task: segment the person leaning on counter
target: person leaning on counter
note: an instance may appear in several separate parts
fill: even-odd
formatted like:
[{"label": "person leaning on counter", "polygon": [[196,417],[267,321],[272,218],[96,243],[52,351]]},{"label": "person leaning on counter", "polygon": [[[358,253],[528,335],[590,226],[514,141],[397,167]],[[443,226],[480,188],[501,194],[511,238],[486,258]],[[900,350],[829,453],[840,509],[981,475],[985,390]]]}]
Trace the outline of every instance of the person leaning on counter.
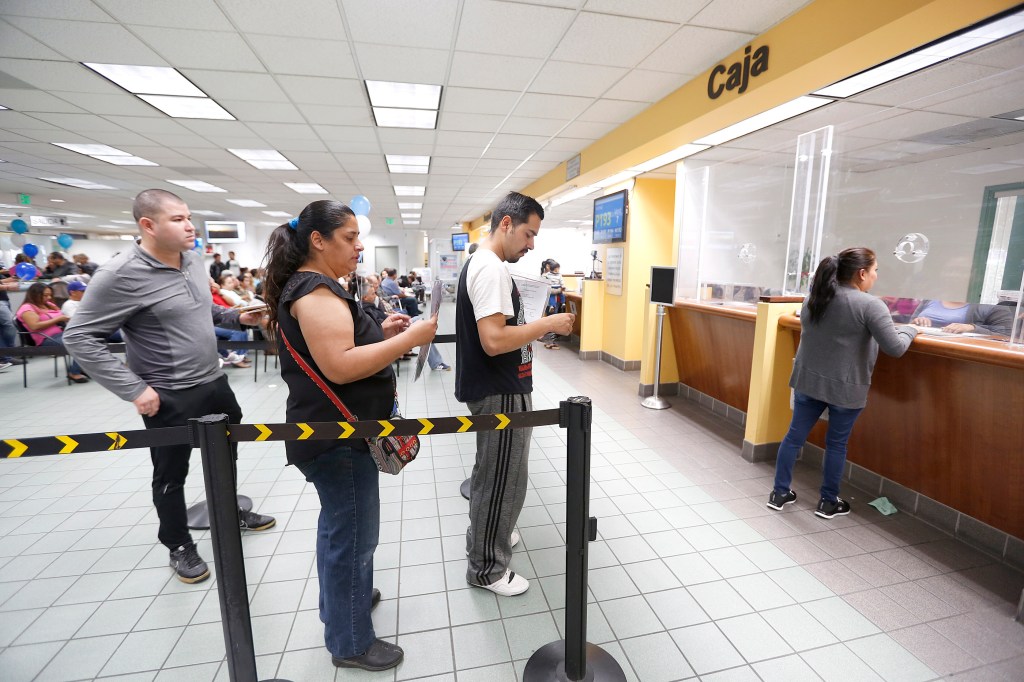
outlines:
[{"label": "person leaning on counter", "polygon": [[941,327],[943,331],[956,334],[971,332],[984,334],[1009,335],[1012,322],[1013,310],[1006,306],[933,300],[923,300],[911,316],[911,324],[926,327]]}]

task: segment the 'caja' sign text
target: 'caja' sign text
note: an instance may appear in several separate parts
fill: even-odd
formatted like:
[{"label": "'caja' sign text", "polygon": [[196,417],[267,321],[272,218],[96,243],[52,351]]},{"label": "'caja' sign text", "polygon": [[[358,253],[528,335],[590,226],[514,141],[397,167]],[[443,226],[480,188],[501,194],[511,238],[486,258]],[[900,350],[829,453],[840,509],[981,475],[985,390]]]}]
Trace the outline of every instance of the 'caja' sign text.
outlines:
[{"label": "'caja' sign text", "polygon": [[750,80],[767,71],[769,63],[769,46],[762,46],[753,51],[751,46],[747,46],[744,50],[744,56],[742,62],[738,61],[727,67],[723,64],[716,65],[712,70],[707,83],[707,91],[709,98],[716,99],[721,96],[723,92],[736,90],[739,95],[745,92],[748,87]]}]

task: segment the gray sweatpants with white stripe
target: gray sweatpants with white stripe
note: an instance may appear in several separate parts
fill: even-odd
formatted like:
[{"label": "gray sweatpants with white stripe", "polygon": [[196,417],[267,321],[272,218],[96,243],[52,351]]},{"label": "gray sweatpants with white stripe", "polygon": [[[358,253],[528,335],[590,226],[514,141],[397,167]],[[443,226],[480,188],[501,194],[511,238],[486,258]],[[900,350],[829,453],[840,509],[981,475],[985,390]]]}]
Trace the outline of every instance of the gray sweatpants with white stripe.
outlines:
[{"label": "gray sweatpants with white stripe", "polygon": [[[477,432],[477,454],[471,480],[470,507],[470,525],[467,531],[467,582],[477,585],[488,585],[503,577],[511,558],[511,533],[524,504],[528,481],[528,458],[532,428],[520,428]],[[471,401],[467,403],[472,415],[500,413],[526,412],[533,408],[530,394],[506,394],[485,397],[482,401]]]}]

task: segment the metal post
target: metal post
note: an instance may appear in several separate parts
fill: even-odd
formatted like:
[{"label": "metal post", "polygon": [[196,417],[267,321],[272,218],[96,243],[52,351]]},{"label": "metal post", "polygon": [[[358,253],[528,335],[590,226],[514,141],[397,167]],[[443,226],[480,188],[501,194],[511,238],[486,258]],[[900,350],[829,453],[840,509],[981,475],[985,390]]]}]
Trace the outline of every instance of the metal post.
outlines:
[{"label": "metal post", "polygon": [[536,651],[530,658],[524,671],[523,682],[571,681],[624,682],[626,678],[618,662],[602,648],[586,642],[588,543],[596,538],[596,519],[589,517],[589,493],[592,405],[588,397],[574,397],[560,403],[560,427],[567,429],[566,582],[565,619],[565,639],[547,644]]},{"label": "metal post", "polygon": [[666,308],[664,304],[657,304],[657,326],[656,359],[654,383],[653,395],[644,399],[641,404],[647,408],[660,410],[669,408],[671,404],[659,395],[662,351],[663,327]]},{"label": "metal post", "polygon": [[197,441],[201,450],[206,493],[209,504],[212,539],[221,615],[230,682],[257,682],[257,675],[241,538],[235,490],[234,456],[228,437],[228,415],[218,414],[189,420],[190,431],[198,436]]}]

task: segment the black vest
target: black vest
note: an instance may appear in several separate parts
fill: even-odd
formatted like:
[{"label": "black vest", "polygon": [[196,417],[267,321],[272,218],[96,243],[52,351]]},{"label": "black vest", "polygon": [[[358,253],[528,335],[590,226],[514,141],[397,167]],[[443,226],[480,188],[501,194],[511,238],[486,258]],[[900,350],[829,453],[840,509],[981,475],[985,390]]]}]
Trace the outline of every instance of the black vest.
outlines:
[{"label": "black vest", "polygon": [[[336,281],[318,273],[297,272],[286,283],[278,304],[278,323],[294,349],[320,376],[341,400],[350,412],[360,420],[377,420],[390,418],[394,400],[394,376],[390,365],[369,377],[345,384],[336,384],[327,379],[315,364],[297,321],[290,313],[291,303],[308,294],[321,285],[326,285],[335,294],[348,303],[353,319],[355,344],[359,346],[384,341],[381,326],[366,314],[356,300]],[[282,340],[278,339],[281,374],[289,389],[286,410],[286,420],[290,423],[301,422],[346,421],[339,410],[294,360]],[[337,446],[339,441],[322,440],[318,441],[286,441],[285,446],[289,464],[311,460],[320,454]],[[347,439],[341,443],[360,450],[368,451],[364,439]]]},{"label": "black vest", "polygon": [[[488,356],[481,345],[474,309],[467,289],[467,270],[471,261],[471,256],[462,269],[458,284],[456,304],[456,367],[455,396],[460,402],[477,401],[492,395],[532,393],[532,345],[528,344],[509,352],[495,356]],[[514,315],[506,320],[506,326],[518,326],[526,323],[521,297],[513,280],[512,287],[512,299]]]}]

